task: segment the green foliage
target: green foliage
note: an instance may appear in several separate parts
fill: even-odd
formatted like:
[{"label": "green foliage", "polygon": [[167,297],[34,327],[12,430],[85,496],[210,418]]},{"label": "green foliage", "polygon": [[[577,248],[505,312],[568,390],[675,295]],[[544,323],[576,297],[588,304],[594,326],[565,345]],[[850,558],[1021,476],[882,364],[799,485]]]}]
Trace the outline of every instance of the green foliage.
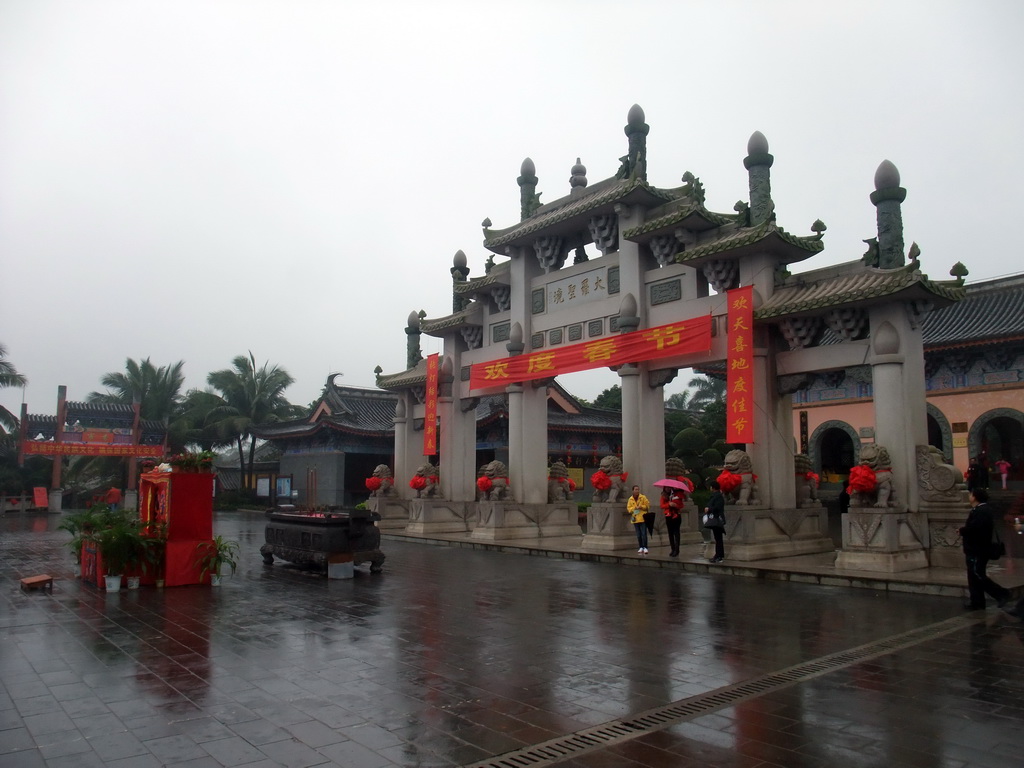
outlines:
[{"label": "green foliage", "polygon": [[672,442],[673,447],[681,458],[702,453],[707,448],[707,436],[700,430],[693,427],[689,427],[680,431],[674,438]]},{"label": "green foliage", "polygon": [[106,526],[95,530],[91,535],[96,542],[107,574],[123,574],[125,570],[141,564],[145,557],[147,543],[142,535],[140,521],[130,512],[112,512],[108,509],[104,516],[108,522]]},{"label": "green foliage", "polygon": [[595,399],[593,403],[593,407],[621,412],[622,402],[622,393],[620,385],[615,385],[601,392]]},{"label": "green foliage", "polygon": [[715,448],[707,448],[702,454],[702,458],[704,466],[709,467],[719,467],[722,465],[724,458],[722,453]]},{"label": "green foliage", "polygon": [[227,564],[230,568],[233,575],[238,565],[239,545],[237,541],[225,539],[219,534],[214,536],[212,542],[203,542],[197,547],[198,563],[201,567],[200,580],[204,580],[207,574],[220,575],[222,567]]},{"label": "green foliage", "polygon": [[[6,359],[7,349],[0,343],[0,389],[7,388],[17,388],[24,387],[27,383],[27,378],[23,375],[18,373],[13,363]],[[18,429],[18,418],[4,407],[0,405],[0,436],[6,432],[13,435]]]},{"label": "green foliage", "polygon": [[708,404],[699,418],[697,425],[704,434],[708,436],[709,440],[712,444],[719,440],[724,440],[726,432],[726,402],[723,400]]},{"label": "green foliage", "polygon": [[366,501],[357,503],[354,508],[361,511],[370,509]]}]

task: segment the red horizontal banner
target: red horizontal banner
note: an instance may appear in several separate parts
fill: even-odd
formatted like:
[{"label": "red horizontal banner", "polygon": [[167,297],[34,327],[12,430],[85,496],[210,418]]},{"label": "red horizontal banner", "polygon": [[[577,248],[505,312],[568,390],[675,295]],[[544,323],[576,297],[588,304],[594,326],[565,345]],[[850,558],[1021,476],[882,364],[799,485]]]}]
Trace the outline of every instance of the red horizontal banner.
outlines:
[{"label": "red horizontal banner", "polygon": [[711,351],[711,315],[707,315],[679,322],[582,343],[473,365],[470,374],[470,390],[491,388],[513,383],[548,378],[559,375],[602,367],[610,367],[685,354]]},{"label": "red horizontal banner", "polygon": [[99,456],[137,457],[161,457],[165,453],[163,446],[141,445],[112,445],[31,441],[22,441],[21,450],[26,454],[49,455],[76,455]]}]

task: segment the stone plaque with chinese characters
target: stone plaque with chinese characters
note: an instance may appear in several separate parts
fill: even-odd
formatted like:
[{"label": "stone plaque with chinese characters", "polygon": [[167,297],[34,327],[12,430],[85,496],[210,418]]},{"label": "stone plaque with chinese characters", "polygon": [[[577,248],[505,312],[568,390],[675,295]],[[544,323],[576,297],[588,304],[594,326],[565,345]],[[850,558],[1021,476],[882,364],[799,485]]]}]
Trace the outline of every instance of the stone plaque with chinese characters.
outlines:
[{"label": "stone plaque with chinese characters", "polygon": [[[575,307],[593,301],[606,299],[609,295],[607,269],[597,269],[577,274],[572,277],[553,281],[547,284],[545,289],[546,305],[547,312],[552,312],[571,307]],[[538,306],[536,300],[533,306]]]}]

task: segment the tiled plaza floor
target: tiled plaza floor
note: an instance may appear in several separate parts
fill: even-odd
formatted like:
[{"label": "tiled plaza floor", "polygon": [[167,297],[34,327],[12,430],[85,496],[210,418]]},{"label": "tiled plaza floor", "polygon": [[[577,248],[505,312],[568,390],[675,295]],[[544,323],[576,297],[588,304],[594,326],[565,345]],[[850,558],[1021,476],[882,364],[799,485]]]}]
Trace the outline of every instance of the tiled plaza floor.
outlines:
[{"label": "tiled plaza floor", "polygon": [[[106,594],[77,581],[57,515],[6,514],[0,523],[0,766],[336,766],[370,768],[390,766],[541,765],[490,758],[692,698],[707,702],[711,693],[734,696],[700,715],[678,717],[546,765],[598,768],[653,766],[917,767],[1015,766],[1024,762],[1024,625],[996,611],[963,613],[958,598],[855,589],[386,540],[387,560],[380,575],[359,567],[353,581],[330,581],[260,559],[263,517],[248,513],[217,514],[214,531],[242,542],[243,566],[219,588],[187,587]],[[20,592],[18,578],[44,572],[58,576],[53,594]],[[796,667],[789,682],[776,673]],[[836,657],[866,645],[868,652]]]}]

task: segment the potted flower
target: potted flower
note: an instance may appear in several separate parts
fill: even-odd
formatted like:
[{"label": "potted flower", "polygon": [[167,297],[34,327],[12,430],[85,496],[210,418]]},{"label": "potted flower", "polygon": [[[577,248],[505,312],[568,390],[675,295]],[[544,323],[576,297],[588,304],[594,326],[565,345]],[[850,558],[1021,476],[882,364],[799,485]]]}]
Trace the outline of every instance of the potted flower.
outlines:
[{"label": "potted flower", "polygon": [[147,576],[152,570],[156,588],[163,588],[165,581],[164,568],[166,555],[167,531],[166,523],[152,523],[148,528],[143,537],[143,547],[142,570]]},{"label": "potted flower", "polygon": [[196,465],[199,471],[208,473],[213,471],[213,463],[217,455],[212,451],[204,450],[195,455],[196,461]]},{"label": "potted flower", "polygon": [[222,566],[226,565],[230,567],[232,575],[236,572],[239,549],[239,545],[237,541],[225,539],[220,535],[215,535],[212,541],[201,543],[198,548],[199,552],[199,563],[201,567],[200,580],[204,580],[209,573],[211,586],[218,586],[220,582]]},{"label": "potted flower", "polygon": [[109,526],[97,532],[95,537],[105,570],[106,587],[108,592],[117,592],[120,588],[122,576],[126,570],[138,566],[142,560],[143,544],[136,521],[122,515]]}]

